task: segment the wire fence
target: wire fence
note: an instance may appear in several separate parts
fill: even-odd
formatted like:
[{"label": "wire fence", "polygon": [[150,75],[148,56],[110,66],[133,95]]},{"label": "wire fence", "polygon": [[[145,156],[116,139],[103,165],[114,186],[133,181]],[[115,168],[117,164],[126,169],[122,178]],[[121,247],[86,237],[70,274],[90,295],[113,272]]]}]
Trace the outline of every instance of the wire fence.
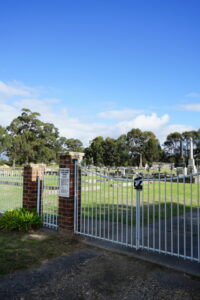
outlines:
[{"label": "wire fence", "polygon": [[22,207],[23,191],[23,170],[21,169],[13,169],[15,170],[9,169],[10,170],[5,169],[1,169],[0,172],[0,212],[4,212],[7,210],[13,209],[15,208]]}]

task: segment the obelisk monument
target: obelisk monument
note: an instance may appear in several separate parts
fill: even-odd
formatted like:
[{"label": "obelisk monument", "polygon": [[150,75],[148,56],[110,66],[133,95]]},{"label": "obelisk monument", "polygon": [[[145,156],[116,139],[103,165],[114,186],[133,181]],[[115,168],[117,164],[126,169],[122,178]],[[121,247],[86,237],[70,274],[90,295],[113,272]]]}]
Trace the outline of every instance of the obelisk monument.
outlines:
[{"label": "obelisk monument", "polygon": [[183,151],[183,139],[181,136],[180,143],[180,158],[178,164],[177,171],[177,175],[182,175],[186,176],[187,174],[187,169],[185,163],[185,161]]},{"label": "obelisk monument", "polygon": [[194,159],[193,154],[193,140],[194,139],[190,138],[190,150],[188,162],[188,169],[187,167],[188,171],[188,174],[195,173],[197,172],[197,168],[196,168]]}]

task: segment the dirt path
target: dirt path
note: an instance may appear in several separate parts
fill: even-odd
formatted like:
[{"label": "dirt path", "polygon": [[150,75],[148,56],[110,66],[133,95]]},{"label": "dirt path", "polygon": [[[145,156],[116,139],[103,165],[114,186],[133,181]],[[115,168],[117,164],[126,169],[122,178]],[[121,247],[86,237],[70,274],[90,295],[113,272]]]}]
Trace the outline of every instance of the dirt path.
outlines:
[{"label": "dirt path", "polygon": [[22,300],[39,299],[48,299],[91,300],[146,299],[185,299],[199,299],[200,291],[200,280],[184,275],[184,274],[169,270],[140,260],[94,248],[87,248],[79,250],[75,253],[55,259],[43,264],[40,268],[36,269],[19,272],[8,276],[0,276],[0,299],[18,299]]}]

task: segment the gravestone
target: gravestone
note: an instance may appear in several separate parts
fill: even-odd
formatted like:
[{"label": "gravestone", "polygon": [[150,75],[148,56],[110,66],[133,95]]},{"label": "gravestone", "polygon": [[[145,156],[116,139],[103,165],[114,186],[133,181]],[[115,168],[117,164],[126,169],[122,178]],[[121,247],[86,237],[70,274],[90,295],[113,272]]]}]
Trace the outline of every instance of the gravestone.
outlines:
[{"label": "gravestone", "polygon": [[122,176],[126,176],[125,172],[126,168],[124,167],[120,167],[119,170],[120,171]]},{"label": "gravestone", "polygon": [[185,167],[178,167],[177,166],[176,171],[177,176],[186,176],[187,174],[187,168]]},{"label": "gravestone", "polygon": [[133,173],[133,169],[131,168],[126,168],[125,171],[125,175],[132,175]]}]

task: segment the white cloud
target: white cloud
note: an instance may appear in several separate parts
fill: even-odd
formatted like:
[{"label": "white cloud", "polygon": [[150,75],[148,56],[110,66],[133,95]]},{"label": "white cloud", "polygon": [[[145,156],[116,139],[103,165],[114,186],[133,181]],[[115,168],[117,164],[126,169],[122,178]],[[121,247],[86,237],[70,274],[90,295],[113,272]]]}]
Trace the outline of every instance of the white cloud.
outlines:
[{"label": "white cloud", "polygon": [[186,94],[185,97],[192,98],[200,98],[200,94],[195,92],[191,92],[191,93]]},{"label": "white cloud", "polygon": [[97,117],[106,119],[117,120],[129,119],[133,117],[135,115],[144,112],[141,110],[127,109],[123,109],[121,110],[112,110],[98,113],[97,116]]},{"label": "white cloud", "polygon": [[167,135],[173,132],[177,132],[181,133],[187,131],[197,130],[198,129],[192,126],[181,124],[170,124],[166,126],[164,126],[159,132],[158,131],[156,135],[159,139],[162,145],[165,140]]},{"label": "white cloud", "polygon": [[182,108],[189,111],[193,111],[200,112],[200,103],[196,103],[198,104],[191,104],[183,105]]},{"label": "white cloud", "polygon": [[176,131],[181,132],[189,130],[196,129],[194,127],[181,124],[169,124],[170,119],[168,114],[166,114],[160,117],[155,113],[151,113],[153,114],[147,115],[142,114],[136,117],[129,121],[125,121],[117,122],[114,124],[92,123],[83,122],[77,118],[72,118],[62,115],[59,117],[54,114],[53,123],[60,128],[60,133],[65,136],[70,137],[77,137],[81,139],[87,145],[90,140],[99,135],[104,137],[108,137],[108,136],[116,138],[123,134],[128,132],[133,128],[138,128],[142,130],[146,130],[153,131],[162,144],[163,143],[167,135],[172,132]]},{"label": "white cloud", "polygon": [[43,121],[53,123],[59,130],[61,135],[70,138],[80,138],[84,143],[86,145],[95,137],[100,135],[107,138],[108,136],[116,138],[134,128],[139,128],[142,130],[152,130],[162,143],[166,137],[170,132],[177,131],[181,132],[194,129],[193,127],[177,124],[169,124],[169,115],[166,114],[159,117],[155,112],[149,115],[141,114],[130,120],[119,121],[112,124],[106,124],[102,122],[93,122],[83,121],[79,118],[71,117],[67,107],[63,107],[56,111],[53,106],[41,100],[29,98],[31,99],[23,99],[17,102],[13,105],[5,104],[0,104],[0,115],[1,125],[7,126],[11,122],[13,118],[17,117],[23,107],[39,112]]},{"label": "white cloud", "polygon": [[72,117],[70,113],[70,108],[60,105],[63,103],[56,104],[61,100],[52,98],[41,98],[34,96],[38,93],[37,89],[30,88],[17,83],[9,84],[5,84],[0,81],[0,91],[1,95],[4,95],[3,100],[0,104],[0,125],[6,126],[16,117],[20,114],[22,108],[28,108],[41,114],[41,119],[46,122],[51,122],[59,129],[60,135],[65,136],[68,138],[80,138],[84,143],[84,145],[88,145],[89,141],[95,137],[100,135],[107,138],[108,136],[116,138],[134,128],[138,128],[142,130],[146,130],[153,131],[162,144],[168,133],[175,131],[183,132],[183,131],[195,129],[194,127],[186,126],[183,124],[170,124],[170,117],[167,113],[160,116],[155,113],[148,114],[138,110],[128,109],[116,110],[112,110],[98,113],[97,116],[101,118],[111,119],[113,120],[112,124],[107,124],[98,118],[98,121],[92,122],[92,117],[90,120],[84,121],[79,117]]},{"label": "white cloud", "polygon": [[28,108],[41,114],[41,119],[46,122],[50,122],[54,124],[60,130],[60,135],[65,136],[69,138],[74,137],[81,139],[84,143],[86,145],[95,137],[99,135],[106,137],[108,136],[117,138],[120,134],[126,133],[133,128],[139,128],[142,130],[151,130],[155,132],[160,134],[163,130],[164,126],[169,120],[169,116],[166,115],[159,117],[155,114],[147,115],[139,115],[131,120],[125,121],[116,122],[113,124],[106,124],[102,122],[92,122],[83,121],[79,118],[75,118],[70,116],[68,108],[64,107],[57,111],[49,104],[44,101],[30,98],[31,99],[23,99],[20,101],[14,103],[14,105],[4,104],[0,104],[0,116],[1,124],[5,126],[9,124],[12,120],[19,115],[21,110],[23,107]]},{"label": "white cloud", "polygon": [[123,128],[124,131],[130,130],[132,128],[139,128],[142,130],[149,130],[151,131],[156,130],[160,128],[164,125],[169,122],[169,116],[166,114],[161,117],[158,117],[156,113],[152,113],[151,115],[143,115],[145,114],[140,115],[129,121],[123,121],[118,124],[118,127]]},{"label": "white cloud", "polygon": [[33,91],[34,90],[30,88],[25,86],[18,82],[14,81],[11,83],[6,83],[2,81],[0,81],[0,93],[6,96],[10,97],[15,96],[19,96],[26,97],[31,95]]},{"label": "white cloud", "polygon": [[43,100],[47,103],[53,104],[51,103],[54,103],[55,104],[60,102],[60,100],[55,98],[47,98]]},{"label": "white cloud", "polygon": [[10,105],[2,103],[0,103],[0,125],[5,126],[9,125],[9,124],[18,114],[19,116],[20,110]]},{"label": "white cloud", "polygon": [[37,111],[41,113],[41,114],[49,112],[52,108],[52,106],[47,103],[46,102],[45,100],[32,98],[25,98],[14,102],[14,105],[20,109],[24,108],[28,108],[33,111]]}]

